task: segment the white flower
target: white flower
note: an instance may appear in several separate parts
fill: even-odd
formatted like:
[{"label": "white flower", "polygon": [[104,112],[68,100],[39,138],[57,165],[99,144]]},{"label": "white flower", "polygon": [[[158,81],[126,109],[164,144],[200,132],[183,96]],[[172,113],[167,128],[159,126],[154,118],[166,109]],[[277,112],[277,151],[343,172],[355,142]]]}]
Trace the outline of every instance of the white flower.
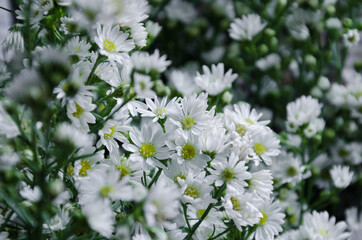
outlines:
[{"label": "white flower", "polygon": [[345,211],[346,219],[348,226],[348,228],[352,231],[357,231],[362,229],[362,213],[358,214],[358,210],[357,207],[352,207],[350,208],[349,208]]},{"label": "white flower", "polygon": [[136,93],[138,98],[154,98],[156,95],[152,88],[154,85],[155,84],[151,81],[151,77],[150,76],[137,73],[134,73],[134,85],[135,83],[134,89]]},{"label": "white flower", "polygon": [[253,193],[260,198],[268,200],[270,197],[273,191],[273,178],[270,170],[259,170],[261,171],[251,173],[251,178],[247,180],[248,186],[248,190]]},{"label": "white flower", "polygon": [[276,137],[273,131],[269,129],[255,129],[252,133],[252,143],[254,152],[268,165],[271,165],[272,161],[272,157],[274,157],[280,154],[280,149],[279,151],[280,146],[280,142]]},{"label": "white flower", "polygon": [[359,33],[357,29],[350,29],[343,35],[344,43],[347,47],[350,47],[358,45],[359,41],[360,41],[360,37]]},{"label": "white flower", "polygon": [[110,60],[114,60],[122,63],[129,58],[128,52],[132,50],[135,46],[133,41],[128,39],[128,34],[120,31],[119,26],[117,25],[113,27],[109,24],[105,25],[97,24],[97,36],[95,37],[95,41],[100,49],[100,53],[107,56]]},{"label": "white flower", "polygon": [[12,138],[15,137],[19,135],[19,131],[17,126],[14,121],[13,121],[9,115],[5,110],[2,103],[0,103],[0,135],[5,135],[7,139],[8,138]]},{"label": "white flower", "polygon": [[307,39],[310,35],[310,32],[308,28],[305,24],[301,23],[296,23],[298,24],[293,24],[289,27],[289,31],[292,37],[295,39],[299,41],[303,41]]},{"label": "white flower", "polygon": [[8,50],[18,52],[20,53],[24,51],[24,40],[21,32],[20,31],[12,30],[8,30],[7,34],[5,38],[2,43],[3,46]]},{"label": "white flower", "polygon": [[66,52],[72,55],[77,55],[81,57],[84,57],[89,55],[89,51],[91,47],[91,46],[87,41],[82,39],[78,36],[75,36],[77,37],[74,37],[69,40],[68,41],[65,47]]},{"label": "white flower", "polygon": [[272,169],[273,177],[278,180],[276,185],[280,186],[286,183],[290,183],[294,185],[309,176],[310,176],[310,171],[309,174],[305,172],[306,168],[302,164],[302,162],[299,156],[294,157],[293,154],[283,152],[282,154],[275,159],[272,165]]},{"label": "white flower", "polygon": [[219,94],[225,90],[226,88],[231,87],[232,82],[237,78],[237,74],[232,74],[232,70],[230,68],[225,74],[224,69],[224,64],[222,63],[217,64],[219,65],[212,65],[210,70],[207,66],[203,65],[203,74],[197,73],[197,75],[195,79],[196,84],[202,89],[206,91],[209,95],[214,96]]},{"label": "white flower", "polygon": [[272,53],[260,59],[255,63],[258,68],[263,71],[265,71],[271,68],[271,67],[280,65],[281,61],[281,59],[279,55],[275,53]]},{"label": "white flower", "polygon": [[40,200],[42,196],[42,193],[40,188],[38,187],[40,186],[35,186],[33,189],[31,186],[27,185],[23,182],[22,183],[23,187],[22,188],[19,192],[21,196],[22,197],[28,201],[32,202],[36,202]]},{"label": "white flower", "polygon": [[133,24],[129,24],[130,30],[130,36],[134,41],[135,45],[139,47],[145,47],[147,42],[146,43],[148,33],[145,28],[143,23],[131,23]]},{"label": "white flower", "polygon": [[153,122],[157,122],[159,119],[163,119],[169,115],[170,113],[175,111],[175,104],[176,98],[174,98],[167,103],[167,97],[164,97],[160,102],[157,97],[155,97],[153,102],[149,97],[145,99],[147,106],[144,107],[146,108],[140,108],[136,110],[141,114],[142,117],[153,117]]},{"label": "white flower", "polygon": [[184,165],[188,169],[192,171],[201,168],[201,169],[206,166],[206,162],[210,160],[210,157],[202,153],[198,145],[198,136],[190,134],[185,135],[181,134],[176,138],[175,142],[166,142],[169,149],[175,151],[171,156],[172,160]]},{"label": "white flower", "polygon": [[199,135],[202,130],[206,129],[209,122],[212,117],[207,110],[208,105],[207,102],[207,94],[203,93],[198,96],[195,94],[185,97],[181,99],[181,106],[177,107],[175,113],[170,115],[170,120],[179,128],[186,132],[190,132],[193,134]]},{"label": "white flower", "polygon": [[353,172],[350,172],[348,166],[335,165],[330,171],[331,177],[335,186],[338,188],[345,188],[349,186],[353,178]]},{"label": "white flower", "polygon": [[73,172],[70,172],[76,176],[76,179],[80,177],[84,177],[88,176],[88,172],[92,169],[100,162],[104,159],[104,150],[103,150],[96,152],[96,148],[92,146],[93,147],[88,147],[80,149],[77,154],[77,156],[82,156],[84,155],[95,154],[89,157],[85,157],[74,162]]},{"label": "white flower", "polygon": [[284,214],[279,206],[279,201],[267,200],[260,206],[258,208],[262,214],[262,217],[260,218],[259,225],[257,228],[255,232],[255,239],[257,240],[261,240],[272,239],[277,235],[283,230],[281,226],[284,222],[284,220],[285,214]]},{"label": "white flower", "polygon": [[310,138],[314,136],[319,132],[323,130],[325,126],[325,121],[322,119],[317,118],[312,120],[311,120],[307,126],[304,130],[304,133],[307,138]]},{"label": "white flower", "polygon": [[242,193],[247,185],[248,186],[247,180],[251,178],[251,174],[248,171],[248,167],[246,166],[244,161],[239,161],[239,158],[232,152],[226,163],[225,159],[222,160],[214,160],[210,163],[213,168],[208,169],[211,174],[206,179],[211,182],[215,182],[215,186],[219,187],[223,184],[226,183],[228,187],[231,186],[237,189]]},{"label": "white flower", "polygon": [[59,209],[58,213],[52,218],[50,219],[48,224],[44,224],[43,227],[43,228],[47,229],[49,225],[49,230],[53,231],[64,230],[69,222],[70,221],[69,210],[67,207],[63,207],[62,209]]},{"label": "white flower", "polygon": [[247,40],[251,41],[253,37],[263,30],[267,24],[262,22],[262,20],[259,15],[255,14],[246,14],[248,15],[243,15],[242,18],[236,18],[233,23],[231,23],[229,31],[230,37],[236,40]]},{"label": "white flower", "polygon": [[192,172],[188,172],[188,174],[185,180],[186,181],[178,181],[181,186],[181,190],[183,194],[182,198],[182,202],[185,203],[190,203],[194,205],[205,203],[207,204],[216,202],[216,200],[211,197],[211,192],[213,188],[210,184],[205,178],[205,172],[201,172],[196,177]]},{"label": "white flower", "polygon": [[141,162],[131,158],[126,158],[124,155],[120,156],[120,154],[116,151],[110,155],[110,159],[104,159],[103,163],[108,165],[113,168],[117,169],[120,173],[120,177],[121,179],[125,177],[129,178],[130,180],[134,180],[140,182],[141,182],[142,172],[142,166]]},{"label": "white flower", "polygon": [[317,211],[313,211],[312,213],[308,213],[304,214],[303,221],[303,225],[301,228],[310,233],[313,237],[312,239],[335,240],[346,240],[350,236],[350,232],[345,232],[347,225],[344,221],[338,222],[336,225],[336,221],[335,217],[329,218],[329,215],[326,211],[318,213]]},{"label": "white flower", "polygon": [[338,29],[342,28],[342,24],[340,20],[337,18],[330,18],[326,20],[325,25],[326,23],[326,28],[331,29]]},{"label": "white flower", "polygon": [[119,147],[119,146],[116,140],[120,141],[120,142],[124,143],[128,142],[127,138],[122,134],[122,132],[126,132],[130,130],[130,127],[126,125],[132,120],[128,119],[124,121],[109,120],[107,121],[102,129],[97,132],[100,137],[99,141],[97,143],[97,148],[103,145],[111,152],[116,151]]},{"label": "white flower", "polygon": [[189,24],[193,22],[196,17],[197,13],[196,10],[192,4],[182,0],[173,0],[166,6],[165,10],[168,18],[170,19],[179,20],[185,24]]},{"label": "white flower", "polygon": [[228,217],[232,219],[239,231],[243,231],[241,227],[246,226],[251,226],[259,222],[263,216],[257,208],[252,204],[254,201],[255,195],[247,193],[243,194],[237,190],[228,186],[226,194],[223,200],[223,205],[228,216]]},{"label": "white flower", "polygon": [[72,124],[78,128],[83,130],[84,131],[89,132],[89,128],[88,123],[90,123],[95,124],[96,120],[94,116],[91,112],[92,111],[96,108],[96,105],[92,103],[92,102],[91,98],[85,98],[85,101],[81,103],[78,103],[72,100],[68,101],[67,108],[67,114],[68,118],[72,121]]},{"label": "white flower", "polygon": [[225,157],[228,146],[230,146],[231,142],[229,139],[230,135],[226,133],[226,129],[222,127],[214,126],[210,126],[212,127],[208,128],[199,135],[199,146],[201,151],[209,156],[214,159],[219,159]]},{"label": "white flower", "polygon": [[198,90],[199,92],[199,88],[195,83],[194,79],[194,75],[189,72],[180,70],[171,70],[168,75],[169,80],[176,89],[178,92],[182,93],[183,96],[187,96],[197,92]]},{"label": "white flower", "polygon": [[135,69],[139,71],[142,71],[147,74],[150,73],[151,70],[155,70],[159,73],[161,73],[166,70],[166,69],[171,63],[171,61],[165,59],[168,57],[165,55],[160,56],[159,50],[157,48],[152,55],[147,52],[145,52],[137,51],[132,54],[131,59]]},{"label": "white flower", "polygon": [[127,151],[132,152],[130,158],[140,161],[144,163],[144,169],[148,169],[146,163],[151,166],[155,165],[162,168],[165,166],[158,160],[163,160],[168,158],[172,155],[170,151],[165,145],[165,140],[167,139],[167,135],[163,131],[159,125],[150,121],[145,123],[141,127],[141,131],[134,127],[130,131],[129,135],[133,143],[129,143],[122,145]]},{"label": "white flower", "polygon": [[149,36],[151,36],[153,38],[157,37],[160,32],[162,28],[157,22],[147,21],[145,25],[146,29],[149,34]]},{"label": "white flower", "polygon": [[181,196],[181,193],[176,184],[173,183],[169,184],[167,182],[163,177],[160,177],[155,185],[151,188],[150,192],[147,197],[143,208],[145,216],[147,222],[150,226],[161,225],[167,226],[171,224],[171,220],[175,218],[179,213],[178,209],[179,207],[179,200]]},{"label": "white flower", "polygon": [[56,127],[55,132],[55,138],[59,141],[64,142],[68,142],[75,146],[80,148],[84,147],[88,147],[92,145],[93,143],[93,138],[89,135],[83,131],[65,122],[63,122]]}]

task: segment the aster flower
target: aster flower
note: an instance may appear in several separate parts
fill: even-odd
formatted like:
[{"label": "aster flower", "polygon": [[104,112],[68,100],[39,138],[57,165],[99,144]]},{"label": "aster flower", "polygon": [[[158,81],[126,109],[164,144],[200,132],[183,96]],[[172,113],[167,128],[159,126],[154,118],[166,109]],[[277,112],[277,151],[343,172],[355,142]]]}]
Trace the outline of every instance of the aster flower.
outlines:
[{"label": "aster flower", "polygon": [[[70,120],[71,120],[73,125],[87,132],[89,132],[89,128],[88,123],[95,124],[96,120],[94,116],[91,112],[92,111],[96,108],[96,105],[92,103],[90,98],[85,98],[86,100],[81,103],[81,105],[76,102],[72,101],[68,101],[67,108],[67,115]],[[90,102],[85,102],[88,100]]]},{"label": "aster flower", "polygon": [[273,191],[273,177],[270,170],[259,170],[261,171],[253,172],[251,174],[251,178],[247,180],[248,186],[247,190],[253,193],[257,196],[262,199],[266,199],[266,200],[270,199],[270,197]]},{"label": "aster flower", "polygon": [[197,73],[195,80],[196,84],[202,89],[206,91],[209,95],[214,96],[219,94],[225,90],[226,88],[231,87],[232,82],[237,78],[237,74],[232,74],[232,70],[230,68],[225,74],[224,69],[224,64],[222,63],[217,64],[219,65],[212,65],[210,70],[207,66],[203,65],[203,74]]},{"label": "aster flower", "polygon": [[100,49],[100,53],[106,56],[111,60],[117,61],[121,63],[129,58],[128,52],[134,48],[134,42],[128,39],[128,34],[120,31],[119,27],[118,25],[111,27],[113,26],[109,24],[105,25],[97,24],[97,36],[95,37],[95,41]]},{"label": "aster flower", "polygon": [[134,75],[134,89],[136,93],[138,98],[154,98],[156,95],[152,88],[154,85],[155,84],[151,81],[151,77],[147,75],[136,73]]},{"label": "aster flower", "polygon": [[147,52],[138,51],[133,53],[131,57],[131,60],[135,69],[139,71],[141,71],[147,74],[151,71],[153,70],[159,72],[157,73],[161,73],[165,71],[167,67],[171,64],[171,61],[165,59],[168,57],[165,55],[160,56],[159,50],[157,48],[152,55]]},{"label": "aster flower", "polygon": [[357,29],[349,29],[343,36],[344,44],[348,47],[350,47],[358,45],[359,41],[360,41],[360,37],[359,33]]},{"label": "aster flower", "polygon": [[280,153],[280,149],[279,151],[280,146],[280,142],[276,137],[274,133],[269,129],[265,129],[264,131],[260,129],[255,129],[252,133],[252,138],[251,136],[252,141],[253,149],[256,155],[260,157],[267,165],[271,165],[272,161],[272,157],[278,156]]},{"label": "aster flower", "polygon": [[335,186],[338,188],[345,188],[349,186],[353,178],[353,172],[350,172],[348,166],[335,165],[330,171],[331,177]]},{"label": "aster flower", "polygon": [[159,119],[163,119],[169,115],[170,113],[175,111],[175,104],[176,98],[171,99],[167,104],[167,97],[164,97],[160,102],[156,96],[153,101],[149,98],[145,99],[147,105],[143,108],[139,108],[137,111],[142,114],[140,115],[143,117],[153,117],[153,122],[157,122]]},{"label": "aster flower", "polygon": [[97,143],[97,148],[98,148],[102,145],[104,145],[111,153],[119,148],[119,146],[116,140],[117,140],[123,143],[127,143],[128,141],[126,137],[122,134],[122,132],[126,132],[130,130],[131,129],[130,127],[126,125],[130,120],[123,122],[112,120],[108,120],[105,124],[102,129],[98,131],[98,134],[100,138],[98,142]]},{"label": "aster flower", "polygon": [[264,29],[267,24],[262,22],[262,20],[260,16],[256,14],[246,14],[248,15],[244,15],[240,18],[237,18],[232,22],[230,26],[229,33],[231,38],[237,40],[247,40],[251,41],[255,35],[256,35]]},{"label": "aster flower", "polygon": [[187,71],[185,71],[173,69],[169,72],[168,73],[168,78],[169,80],[176,89],[178,92],[182,93],[183,96],[188,96],[199,91],[199,87],[195,83],[194,81],[195,75]]}]

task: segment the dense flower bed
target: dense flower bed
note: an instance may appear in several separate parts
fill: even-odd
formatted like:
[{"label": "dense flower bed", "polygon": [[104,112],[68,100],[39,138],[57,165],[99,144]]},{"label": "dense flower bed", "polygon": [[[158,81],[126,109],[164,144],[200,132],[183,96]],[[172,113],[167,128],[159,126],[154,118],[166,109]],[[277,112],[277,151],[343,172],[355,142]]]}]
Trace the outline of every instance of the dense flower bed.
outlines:
[{"label": "dense flower bed", "polygon": [[11,11],[17,19],[3,43],[0,73],[0,239],[173,239],[312,240],[334,240],[359,239],[357,233],[362,230],[361,191],[362,179],[361,170],[362,156],[361,129],[362,117],[362,62],[350,55],[358,45],[362,23],[358,20],[362,10],[360,1],[317,0],[254,0],[250,1],[226,0],[196,0],[18,0],[19,9]]}]

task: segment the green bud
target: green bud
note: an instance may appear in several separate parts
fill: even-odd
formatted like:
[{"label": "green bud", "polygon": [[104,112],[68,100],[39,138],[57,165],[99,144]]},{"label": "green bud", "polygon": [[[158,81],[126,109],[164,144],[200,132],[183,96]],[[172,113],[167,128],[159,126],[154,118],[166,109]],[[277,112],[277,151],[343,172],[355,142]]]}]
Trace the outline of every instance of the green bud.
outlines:
[{"label": "green bud", "polygon": [[287,199],[288,195],[289,197],[289,191],[288,189],[283,187],[283,188],[280,189],[279,195],[280,199],[284,200]]},{"label": "green bud", "polygon": [[334,5],[329,5],[326,7],[326,11],[329,16],[333,16],[335,14],[336,10]]},{"label": "green bud", "polygon": [[353,27],[353,23],[352,19],[348,18],[344,18],[342,22],[342,23],[345,28],[349,28]]},{"label": "green bud", "polygon": [[260,55],[264,55],[268,53],[269,49],[266,44],[262,44],[258,47],[258,51]]},{"label": "green bud", "polygon": [[356,28],[360,31],[362,31],[362,22],[359,22],[356,24]]},{"label": "green bud", "polygon": [[318,0],[309,0],[309,2],[308,2],[311,8],[316,9],[319,7],[319,4]]},{"label": "green bud", "polygon": [[321,198],[326,199],[324,198],[329,198],[331,194],[332,193],[328,190],[323,190],[320,195]]},{"label": "green bud", "polygon": [[316,98],[321,98],[323,97],[323,93],[320,88],[316,87],[313,87],[310,94],[312,94],[310,95]]},{"label": "green bud", "polygon": [[198,27],[196,26],[189,26],[188,28],[187,26],[185,32],[191,37],[195,37],[201,34],[200,33],[200,32]]},{"label": "green bud", "polygon": [[274,37],[276,34],[275,30],[274,30],[270,28],[266,28],[264,31],[265,34],[269,37]]},{"label": "green bud", "polygon": [[335,129],[327,128],[324,130],[324,135],[326,139],[334,140],[333,139],[335,138],[336,134],[334,130]]},{"label": "green bud", "polygon": [[277,12],[282,11],[286,6],[288,2],[287,0],[278,0],[277,8]]},{"label": "green bud", "polygon": [[49,193],[54,197],[58,196],[64,189],[64,185],[62,181],[59,179],[57,179],[49,183],[48,188]]},{"label": "green bud", "polygon": [[318,167],[312,166],[311,170],[314,177],[315,176],[317,177],[320,176],[321,172],[321,169]]},{"label": "green bud", "polygon": [[362,69],[362,61],[360,60],[358,60],[354,62],[354,67],[357,72],[360,72]]},{"label": "green bud", "polygon": [[229,104],[231,101],[233,96],[230,92],[226,91],[228,92],[224,92],[222,96],[222,101],[227,104]]},{"label": "green bud", "polygon": [[308,54],[305,57],[305,62],[308,68],[312,69],[316,66],[317,62],[316,58],[312,55]]},{"label": "green bud", "polygon": [[270,41],[270,47],[272,50],[276,50],[278,46],[278,39],[276,37],[272,37]]}]

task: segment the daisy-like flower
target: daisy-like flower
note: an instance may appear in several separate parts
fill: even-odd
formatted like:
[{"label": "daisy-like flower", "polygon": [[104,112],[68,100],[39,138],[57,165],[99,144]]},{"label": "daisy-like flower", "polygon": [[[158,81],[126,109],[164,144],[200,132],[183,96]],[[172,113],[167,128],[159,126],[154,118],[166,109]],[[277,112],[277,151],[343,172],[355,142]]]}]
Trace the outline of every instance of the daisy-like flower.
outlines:
[{"label": "daisy-like flower", "polygon": [[212,203],[216,203],[216,200],[211,197],[211,192],[213,188],[210,184],[205,178],[205,172],[202,172],[195,176],[192,172],[188,172],[188,174],[186,177],[185,181],[179,181],[181,186],[181,191],[183,195],[181,199],[183,203],[199,204],[203,202]]},{"label": "daisy-like flower", "polygon": [[170,120],[179,128],[186,132],[190,132],[193,134],[199,135],[202,130],[206,129],[209,122],[212,117],[207,110],[208,105],[207,102],[207,94],[203,93],[198,96],[195,94],[181,99],[181,105],[176,110],[174,114],[170,115]]},{"label": "daisy-like flower", "polygon": [[326,211],[318,213],[317,211],[313,211],[312,213],[308,213],[304,214],[303,221],[303,225],[300,229],[310,233],[313,237],[313,239],[334,240],[346,240],[350,236],[350,232],[346,232],[347,224],[343,221],[336,223],[335,217],[329,218],[329,214]]},{"label": "daisy-like flower", "polygon": [[17,126],[3,107],[2,103],[0,103],[0,135],[5,135],[7,139],[8,138],[12,138],[15,137],[19,135],[19,131]]},{"label": "daisy-like flower", "polygon": [[141,71],[147,74],[149,73],[153,70],[159,72],[157,73],[161,73],[165,71],[167,67],[171,64],[171,61],[167,60],[166,61],[167,57],[166,55],[160,56],[159,50],[157,48],[152,55],[147,52],[138,51],[133,53],[131,57],[131,60],[136,70]]},{"label": "daisy-like flower", "polygon": [[164,168],[165,166],[158,160],[163,160],[168,158],[172,155],[170,151],[165,145],[165,139],[167,139],[167,135],[163,131],[159,125],[156,125],[151,122],[145,122],[141,127],[141,132],[136,128],[132,128],[129,135],[133,143],[128,143],[123,145],[123,148],[132,153],[130,157],[136,160],[138,160],[144,163],[143,167],[146,171],[147,167],[146,163],[151,166],[155,165],[159,167]]},{"label": "daisy-like flower", "polygon": [[222,63],[217,64],[219,65],[212,65],[210,70],[207,66],[203,65],[203,73],[202,75],[198,72],[195,79],[196,84],[202,89],[206,91],[209,95],[214,96],[219,94],[225,90],[226,88],[231,87],[232,82],[237,78],[237,74],[232,74],[232,70],[230,68],[225,74],[224,69],[224,64]]},{"label": "daisy-like flower", "polygon": [[278,156],[280,153],[280,142],[276,137],[274,133],[272,130],[265,128],[267,129],[257,129],[253,130],[252,135],[252,142],[254,153],[262,159],[267,165],[271,165],[272,161],[272,157]]},{"label": "daisy-like flower", "polygon": [[195,84],[194,80],[195,76],[191,73],[187,71],[185,71],[173,69],[174,70],[169,71],[167,76],[172,85],[176,88],[176,90],[182,94],[184,96],[188,96],[199,91],[199,87]]},{"label": "daisy-like flower", "polygon": [[163,119],[169,115],[170,113],[175,111],[175,104],[176,98],[174,98],[167,103],[167,97],[165,97],[160,101],[156,96],[153,101],[149,98],[145,99],[147,106],[144,107],[146,108],[140,108],[136,110],[141,114],[142,117],[151,117],[153,118],[152,122],[157,122],[159,119]]},{"label": "daisy-like flower", "polygon": [[127,185],[126,179],[121,180],[119,171],[104,164],[99,164],[97,167],[88,172],[88,178],[82,178],[78,180],[77,188],[79,193],[79,203],[83,205],[88,205],[98,201],[109,203],[109,200],[129,200],[133,199],[131,195],[132,191],[131,187]]},{"label": "daisy-like flower", "polygon": [[306,172],[306,168],[302,164],[302,162],[299,156],[295,157],[291,153],[287,153],[283,152],[282,154],[275,159],[272,165],[272,170],[273,176],[276,180],[276,185],[282,185],[286,183],[290,183],[294,185],[309,176],[310,176],[310,171]]},{"label": "daisy-like flower", "polygon": [[157,37],[160,32],[162,28],[157,22],[153,22],[149,20],[149,21],[146,22],[145,27],[150,37],[153,38]]},{"label": "daisy-like flower", "polygon": [[272,53],[258,60],[255,64],[260,70],[265,71],[271,68],[271,67],[280,65],[281,59],[279,55],[275,53]]},{"label": "daisy-like flower", "polygon": [[4,45],[6,49],[11,50],[18,52],[23,52],[24,50],[24,39],[21,32],[14,29],[12,30],[8,30],[8,32],[5,38],[2,43],[3,47]]},{"label": "daisy-like flower", "polygon": [[185,134],[181,134],[176,138],[175,142],[168,141],[166,143],[169,149],[175,151],[171,156],[172,160],[184,165],[187,169],[191,170],[205,167],[207,162],[211,158],[207,155],[202,153],[198,145],[198,136],[190,134],[183,135]]},{"label": "daisy-like flower", "polygon": [[67,115],[70,120],[71,120],[73,125],[87,132],[89,132],[89,128],[88,123],[90,123],[95,124],[96,120],[94,116],[91,112],[92,111],[96,108],[96,105],[92,103],[91,99],[89,98],[85,98],[90,101],[88,102],[82,102],[81,105],[76,102],[72,101],[72,100],[68,102],[67,107]]},{"label": "daisy-like flower", "polygon": [[202,132],[199,136],[198,140],[200,149],[203,153],[208,155],[213,159],[219,159],[225,157],[227,153],[226,149],[227,150],[231,143],[229,134],[226,133],[226,129],[222,127],[214,126],[216,125],[212,124],[211,127]]},{"label": "daisy-like flower", "polygon": [[178,207],[179,209],[179,200],[182,194],[175,183],[168,184],[166,178],[160,177],[157,182],[151,189],[147,197],[143,208],[148,225],[153,226],[170,226],[172,222],[169,222],[173,219],[179,214]]},{"label": "daisy-like flower", "polygon": [[123,143],[127,143],[128,141],[126,137],[122,134],[122,132],[126,132],[130,130],[131,129],[129,126],[125,125],[132,120],[130,119],[125,122],[123,122],[112,120],[108,120],[102,129],[98,131],[98,135],[100,136],[100,140],[97,143],[97,148],[98,148],[102,145],[103,145],[111,152],[118,150],[119,146],[116,140],[117,140]]},{"label": "daisy-like flower", "polygon": [[213,168],[208,169],[211,174],[206,179],[211,182],[215,182],[215,186],[219,187],[220,186],[225,183],[229,186],[236,188],[241,192],[244,192],[244,188],[248,185],[247,180],[251,178],[251,174],[248,171],[248,167],[246,166],[244,161],[240,161],[237,155],[232,152],[226,163],[224,159],[222,160],[214,160],[210,163]]},{"label": "daisy-like flower", "polygon": [[134,89],[136,93],[138,98],[153,98],[157,95],[156,94],[152,89],[152,88],[154,85],[155,84],[151,81],[151,77],[147,75],[136,73],[134,73]]},{"label": "daisy-like flower", "polygon": [[121,31],[118,25],[114,26],[113,28],[111,24],[104,25],[98,24],[97,27],[97,36],[95,37],[95,41],[100,49],[100,53],[106,56],[111,60],[117,61],[122,63],[129,58],[128,52],[132,50],[135,46],[132,40],[128,39],[129,35]]},{"label": "daisy-like flower", "polygon": [[232,22],[230,26],[229,33],[231,38],[237,40],[247,40],[251,41],[255,35],[256,35],[264,29],[267,24],[262,22],[262,20],[260,16],[256,14],[246,14],[248,15],[243,15],[242,18],[237,18]]},{"label": "daisy-like flower", "polygon": [[349,167],[347,166],[336,165],[330,170],[330,174],[334,184],[337,188],[345,188],[349,186],[352,181],[353,177],[353,172],[349,171]]},{"label": "daisy-like flower", "polygon": [[77,155],[80,156],[84,155],[93,154],[92,156],[83,158],[76,161],[75,160],[74,167],[70,165],[67,170],[68,175],[75,175],[76,179],[88,176],[88,171],[89,171],[95,167],[97,163],[101,162],[104,158],[104,150],[96,152],[95,153],[96,148],[94,147],[86,147],[88,148],[83,148],[78,151]]},{"label": "daisy-like flower", "polygon": [[350,29],[343,35],[344,43],[347,47],[350,47],[358,45],[359,41],[360,41],[360,37],[359,33],[357,29]]},{"label": "daisy-like flower", "polygon": [[272,199],[264,202],[257,208],[261,211],[262,216],[259,221],[259,225],[256,230],[254,234],[256,240],[259,240],[272,239],[277,235],[283,230],[281,226],[284,222],[284,220],[285,214],[284,214],[279,206],[279,201],[274,201],[274,203]]},{"label": "daisy-like flower", "polygon": [[82,39],[78,36],[71,38],[67,43],[67,44],[65,47],[66,52],[72,55],[76,55],[80,57],[84,57],[89,55],[89,50],[91,47],[91,46],[87,41]]},{"label": "daisy-like flower", "polygon": [[248,190],[258,196],[259,198],[269,200],[273,190],[273,177],[270,170],[259,170],[261,171],[251,173],[251,178],[247,180],[248,186]]},{"label": "daisy-like flower", "polygon": [[79,28],[78,24],[75,21],[72,17],[69,17],[65,16],[60,18],[61,24],[60,28],[58,29],[62,32],[66,34],[75,34],[73,35],[80,34],[76,32]]},{"label": "daisy-like flower", "polygon": [[55,139],[60,142],[64,142],[72,144],[75,147],[83,148],[92,146],[93,142],[93,140],[91,136],[66,122],[63,122],[56,127],[55,132]]},{"label": "daisy-like flower", "polygon": [[259,222],[263,215],[252,203],[255,202],[255,195],[247,193],[243,194],[236,189],[232,187],[228,187],[226,194],[223,200],[223,205],[227,214],[230,219],[232,219],[239,231],[242,231],[242,226],[251,226]]},{"label": "daisy-like flower", "polygon": [[357,231],[361,229],[362,229],[362,213],[359,213],[358,215],[358,211],[357,207],[352,207],[350,208],[349,208],[345,211],[346,221],[348,224],[348,228],[352,231]]}]

